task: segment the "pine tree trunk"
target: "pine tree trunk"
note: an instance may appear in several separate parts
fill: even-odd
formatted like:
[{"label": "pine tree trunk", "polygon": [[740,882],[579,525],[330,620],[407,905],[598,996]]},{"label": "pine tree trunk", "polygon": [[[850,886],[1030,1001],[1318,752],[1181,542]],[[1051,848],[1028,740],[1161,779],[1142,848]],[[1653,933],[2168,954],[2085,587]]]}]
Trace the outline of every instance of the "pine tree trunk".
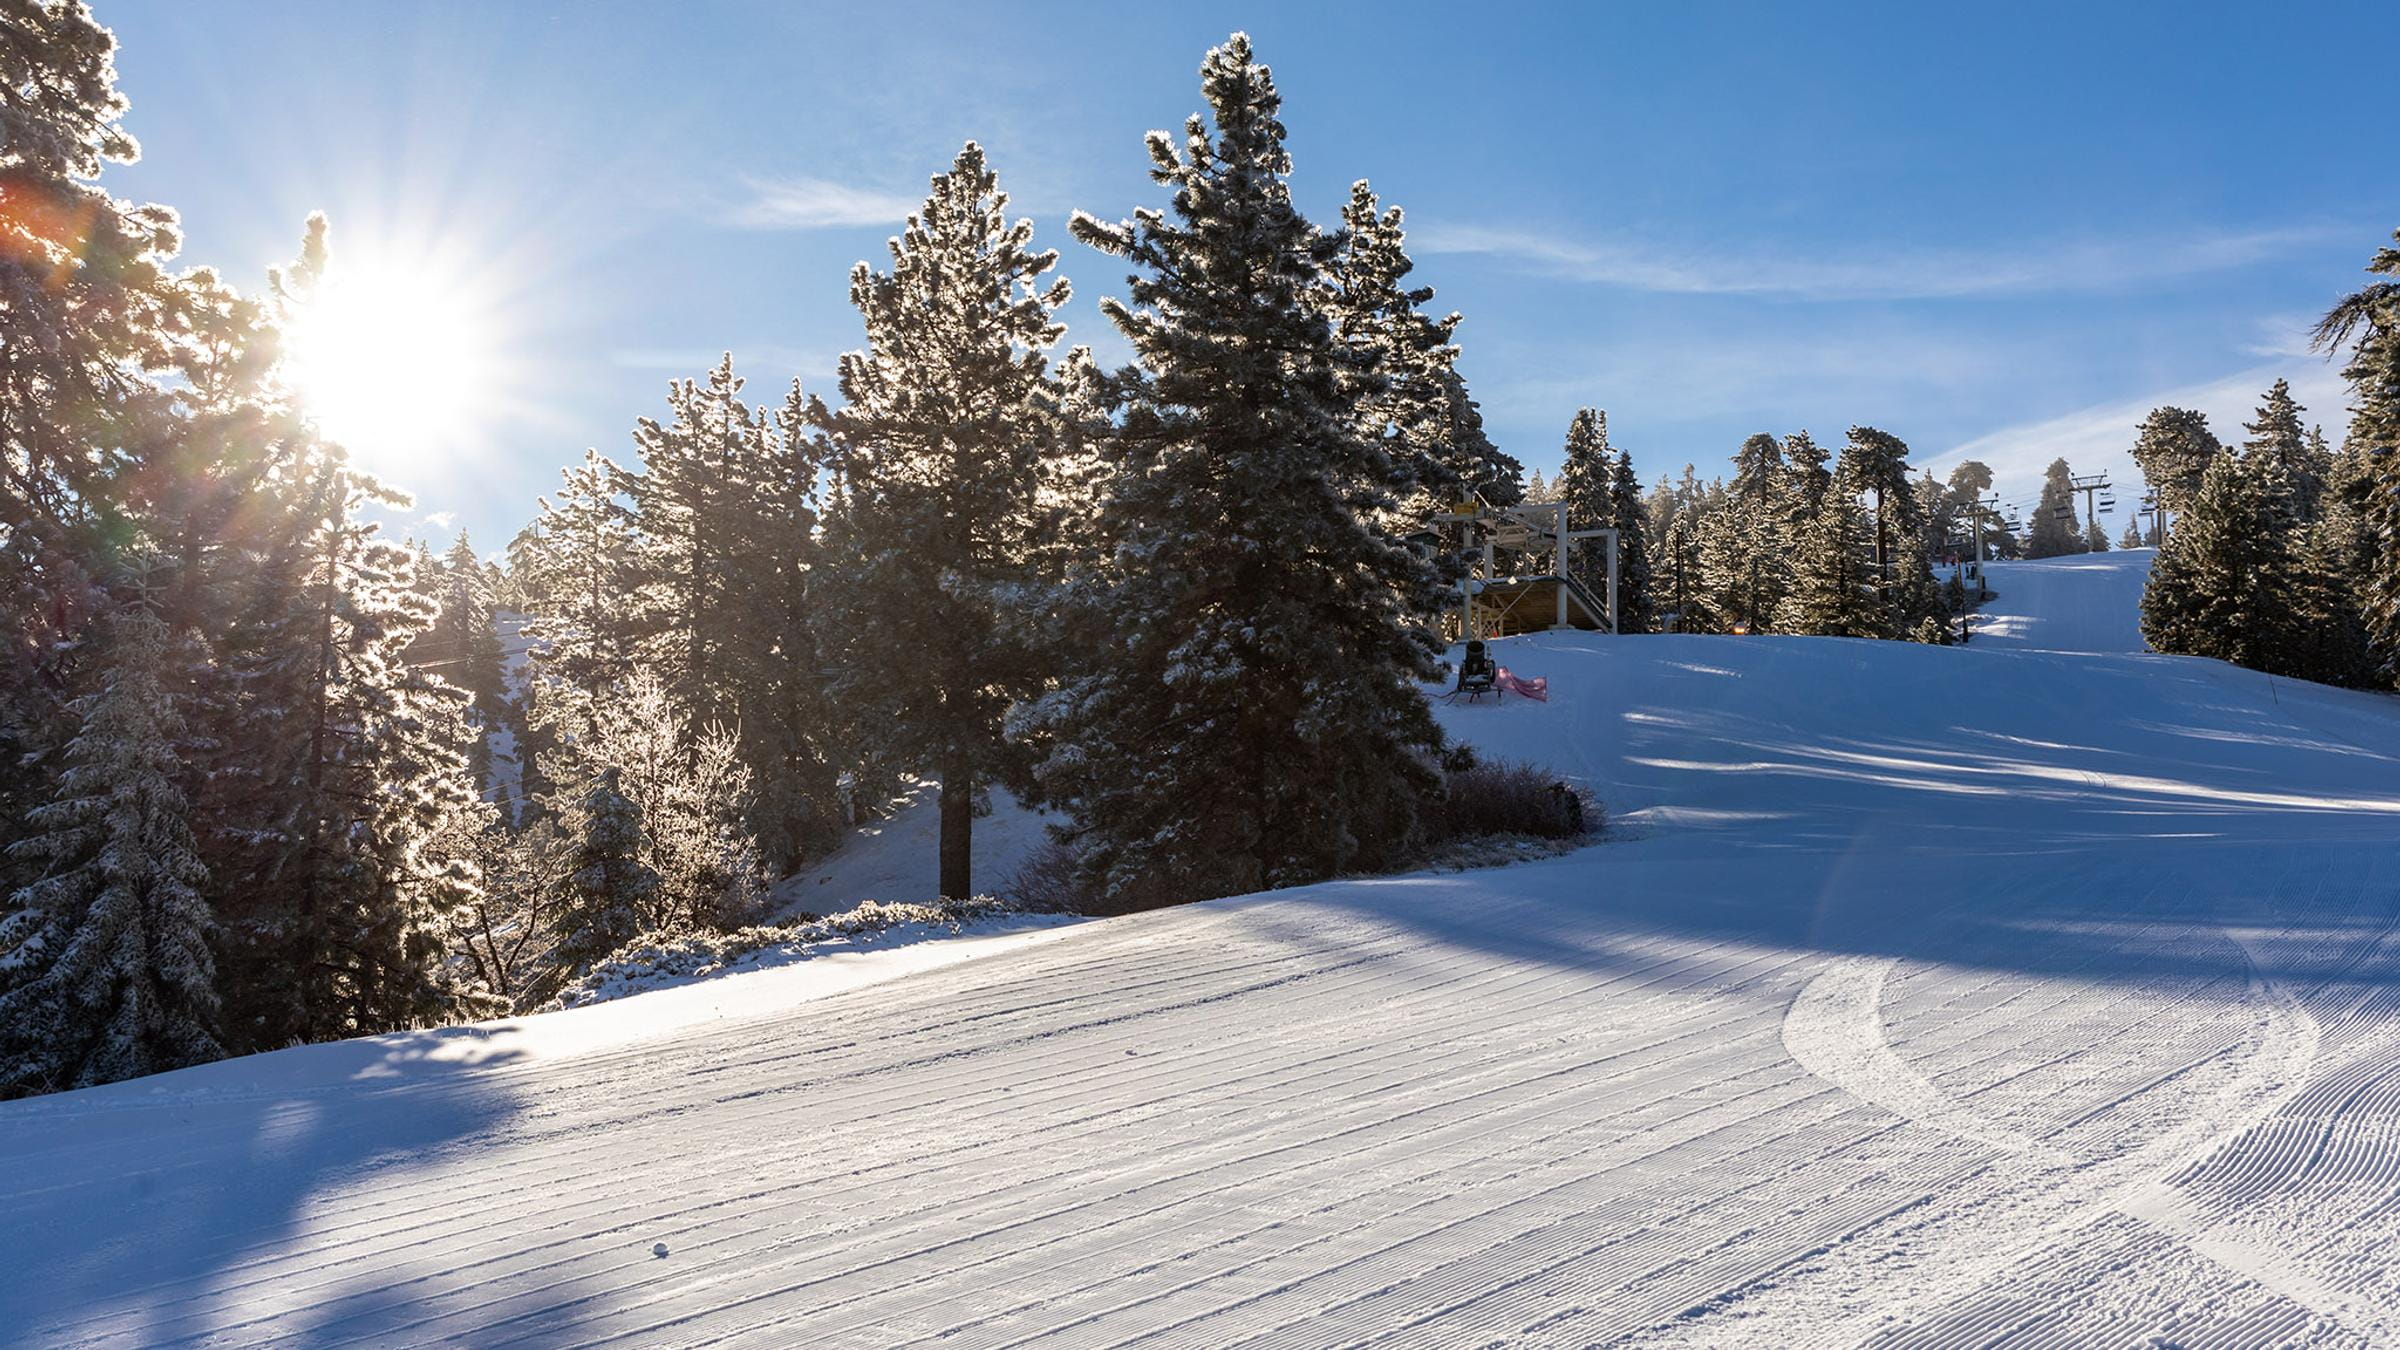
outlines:
[{"label": "pine tree trunk", "polygon": [[942,898],[962,900],[971,896],[971,848],[975,786],[965,755],[952,753],[942,767],[939,806],[939,887]]}]

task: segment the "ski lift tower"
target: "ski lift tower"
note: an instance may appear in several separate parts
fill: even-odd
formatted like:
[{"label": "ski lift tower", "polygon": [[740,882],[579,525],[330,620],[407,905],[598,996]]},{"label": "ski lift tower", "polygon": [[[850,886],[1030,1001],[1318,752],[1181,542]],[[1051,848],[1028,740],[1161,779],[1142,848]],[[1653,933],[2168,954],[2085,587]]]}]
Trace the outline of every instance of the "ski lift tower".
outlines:
[{"label": "ski lift tower", "polygon": [[[1572,529],[1564,502],[1527,503],[1494,508],[1477,496],[1431,517],[1436,524],[1462,526],[1472,570],[1461,582],[1461,637],[1486,638],[1557,629],[1618,632],[1619,532],[1612,528]],[[1605,540],[1605,604],[1572,571],[1572,545],[1588,538]],[[1503,555],[1530,570],[1539,559],[1547,562],[1547,570],[1501,571]]]},{"label": "ski lift tower", "polygon": [[2113,513],[2115,503],[2112,495],[2113,489],[2106,473],[2088,475],[2074,475],[2070,481],[2072,491],[2084,493],[2085,499],[2084,519],[2089,523],[2096,523],[2097,514]]}]

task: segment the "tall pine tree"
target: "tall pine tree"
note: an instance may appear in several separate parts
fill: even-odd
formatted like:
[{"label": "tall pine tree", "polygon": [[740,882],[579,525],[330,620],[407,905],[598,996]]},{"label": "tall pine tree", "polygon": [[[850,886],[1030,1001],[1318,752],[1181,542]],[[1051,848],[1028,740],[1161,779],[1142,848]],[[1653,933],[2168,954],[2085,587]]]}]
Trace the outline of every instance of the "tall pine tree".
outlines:
[{"label": "tall pine tree", "polygon": [[2351,419],[2344,445],[2346,494],[2356,515],[2355,527],[2366,546],[2355,575],[2356,602],[2372,644],[2372,659],[2386,681],[2400,679],[2400,248],[2381,247],[2370,260],[2367,271],[2392,280],[2376,280],[2334,305],[2314,331],[2318,348],[2330,352],[2351,346],[2343,373],[2352,390]]},{"label": "tall pine tree", "polygon": [[2201,480],[2221,446],[2201,412],[2169,406],[2154,409],[2141,424],[2131,453],[2144,477],[2156,494],[2161,520],[2183,511],[2197,491]]},{"label": "tall pine tree", "polygon": [[2026,555],[2035,559],[2079,553],[2083,550],[2084,540],[2076,524],[2071,470],[2064,458],[2054,460],[2046,470],[2042,489],[2028,531]]},{"label": "tall pine tree", "polygon": [[1053,312],[1070,298],[1067,281],[1049,276],[1059,255],[1031,249],[1032,222],[1008,219],[1008,200],[980,147],[970,141],[895,241],[888,273],[860,265],[852,275],[852,298],[865,320],[870,346],[840,363],[845,408],[812,413],[833,438],[846,532],[857,548],[839,567],[842,644],[835,668],[836,696],[852,708],[869,709],[883,728],[886,754],[940,778],[939,886],[944,897],[972,895],[972,830],[979,794],[1006,769],[1012,749],[1001,733],[1007,707],[1037,690],[1046,672],[1021,608],[1024,589],[1036,583],[1037,542],[1051,527],[1048,487],[1057,470],[1056,391],[1047,358],[1064,331]]},{"label": "tall pine tree", "polygon": [[1279,93],[1239,33],[1207,56],[1200,73],[1210,116],[1191,118],[1182,138],[1151,136],[1152,179],[1173,192],[1168,211],[1143,210],[1122,225],[1075,217],[1078,237],[1135,265],[1128,302],[1103,302],[1140,364],[1121,379],[1126,400],[1100,520],[1111,554],[1093,598],[1093,649],[1109,659],[1070,675],[1027,722],[1049,745],[1041,783],[1071,810],[1088,872],[1124,902],[1209,896],[1300,882],[1397,861],[1413,844],[1441,738],[1417,682],[1434,676],[1434,638],[1411,620],[1439,601],[1436,568],[1382,525],[1412,474],[1359,429],[1358,397],[1373,386],[1363,351],[1338,343],[1316,297],[1342,240],[1319,232],[1292,205]]},{"label": "tall pine tree", "polygon": [[2243,445],[2245,455],[2269,455],[2276,459],[2293,488],[2296,507],[2302,520],[2313,520],[2318,514],[2325,476],[2331,467],[2312,448],[2300,418],[2304,409],[2292,398],[2287,380],[2278,378],[2264,396],[2255,422],[2244,424],[2249,435]]},{"label": "tall pine tree", "polygon": [[80,722],[52,802],[30,813],[32,833],[12,850],[39,865],[42,877],[10,898],[11,913],[0,924],[0,1096],[104,1083],[219,1057],[211,916],[198,887],[206,874],[187,821],[187,801],[175,784],[180,718],[169,697],[163,669],[169,654],[169,630],[144,600],[126,601],[101,625],[98,687],[73,705]]}]

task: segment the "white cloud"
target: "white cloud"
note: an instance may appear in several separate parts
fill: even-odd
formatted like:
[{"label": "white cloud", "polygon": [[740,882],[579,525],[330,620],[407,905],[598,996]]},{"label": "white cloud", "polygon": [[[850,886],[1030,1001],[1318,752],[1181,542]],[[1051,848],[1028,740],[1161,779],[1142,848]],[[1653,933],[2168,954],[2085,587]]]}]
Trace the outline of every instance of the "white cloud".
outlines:
[{"label": "white cloud", "polygon": [[2321,315],[2297,312],[2267,316],[2257,323],[2255,339],[2242,349],[2249,354],[2261,357],[2322,363],[2322,355],[2315,350],[2312,338],[2313,330]]},{"label": "white cloud", "polygon": [[[1757,419],[1764,428],[1806,423],[1811,410],[1881,408],[1891,417],[1895,388],[1937,398],[1973,390],[1989,378],[1995,363],[2031,364],[2039,353],[1923,329],[1848,331],[1814,328],[1799,332],[1707,329],[1646,332],[1588,346],[1547,345],[1524,349],[1471,347],[1469,378],[1489,417],[1527,409],[1548,409],[1562,432],[1575,406],[1596,402],[1635,423],[1657,427],[1732,417]],[[1497,369],[1490,379],[1476,383],[1477,369]]]},{"label": "white cloud", "polygon": [[[736,344],[731,347],[736,375],[750,382],[747,394],[755,396],[760,379],[786,379],[795,374],[814,380],[832,378],[839,358],[834,352],[770,343]],[[628,370],[665,372],[677,378],[702,379],[723,360],[727,350],[695,348],[622,348],[609,353],[610,364]]]},{"label": "white cloud", "polygon": [[2178,406],[2202,411],[2219,440],[2237,445],[2265,390],[2279,377],[2290,381],[2294,398],[2305,407],[2303,423],[2322,426],[2338,445],[2347,421],[2348,389],[2331,364],[2314,357],[2253,368],[2209,382],[2155,392],[1992,431],[1921,462],[1939,477],[1963,459],[1981,460],[1994,470],[1996,491],[2007,501],[2024,504],[2038,496],[2043,472],[2053,459],[2064,458],[2079,473],[2108,472],[2121,494],[2117,521],[2122,522],[2129,501],[2138,498],[2143,482],[2130,454],[2140,421],[2157,406]]},{"label": "white cloud", "polygon": [[1664,250],[1637,242],[1599,241],[1522,228],[1434,224],[1411,232],[1411,245],[1420,253],[1474,254],[1510,259],[1539,271],[1595,284],[1652,292],[1762,296],[1812,300],[1926,299],[2111,290],[2134,284],[2234,268],[2344,234],[2328,227],[2213,233],[2192,232],[2161,239],[2053,244],[2029,250],[1895,248],[1869,256],[1841,258],[1799,257],[1739,250]]},{"label": "white cloud", "polygon": [[804,229],[867,226],[898,228],[908,215],[922,204],[919,199],[841,184],[818,178],[801,176],[781,179],[745,179],[752,198],[734,208],[727,217],[728,223],[752,229]]},{"label": "white cloud", "polygon": [[459,515],[453,511],[442,511],[427,514],[420,519],[421,524],[438,530],[447,531],[453,528]]}]

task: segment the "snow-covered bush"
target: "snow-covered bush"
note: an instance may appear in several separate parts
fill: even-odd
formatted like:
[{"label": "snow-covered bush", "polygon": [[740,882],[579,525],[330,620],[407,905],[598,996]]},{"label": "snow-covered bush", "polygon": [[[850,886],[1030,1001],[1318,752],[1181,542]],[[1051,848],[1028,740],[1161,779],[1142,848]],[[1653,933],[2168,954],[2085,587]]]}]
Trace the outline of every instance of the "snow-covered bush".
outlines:
[{"label": "snow-covered bush", "polygon": [[1026,912],[1092,914],[1098,912],[1093,891],[1084,879],[1073,849],[1053,838],[1035,850],[1002,887],[1002,895]]},{"label": "snow-covered bush", "polygon": [[1463,840],[1496,836],[1520,836],[1556,840],[1573,839],[1598,832],[1603,823],[1603,807],[1589,789],[1536,765],[1515,760],[1474,761],[1445,772],[1443,797],[1430,805],[1426,815],[1429,848],[1441,849]]},{"label": "snow-covered bush", "polygon": [[551,1011],[588,1005],[702,978],[785,964],[814,955],[816,947],[913,925],[953,932],[974,921],[1020,911],[1019,905],[989,895],[919,904],[868,901],[837,915],[732,930],[643,934],[595,963],[587,973],[569,984],[541,1010]]},{"label": "snow-covered bush", "polygon": [[[1443,766],[1440,793],[1422,804],[1421,814],[1422,844],[1397,866],[1401,869],[1463,870],[1546,857],[1576,846],[1603,827],[1603,806],[1589,788],[1568,782],[1542,766],[1507,760],[1480,761],[1469,751],[1459,750]],[[1094,885],[1069,845],[1052,840],[1031,855],[1001,890],[1022,911],[1068,913],[1097,917],[1123,914],[1207,897],[1178,889],[1170,876],[1135,889],[1104,890]]]}]

